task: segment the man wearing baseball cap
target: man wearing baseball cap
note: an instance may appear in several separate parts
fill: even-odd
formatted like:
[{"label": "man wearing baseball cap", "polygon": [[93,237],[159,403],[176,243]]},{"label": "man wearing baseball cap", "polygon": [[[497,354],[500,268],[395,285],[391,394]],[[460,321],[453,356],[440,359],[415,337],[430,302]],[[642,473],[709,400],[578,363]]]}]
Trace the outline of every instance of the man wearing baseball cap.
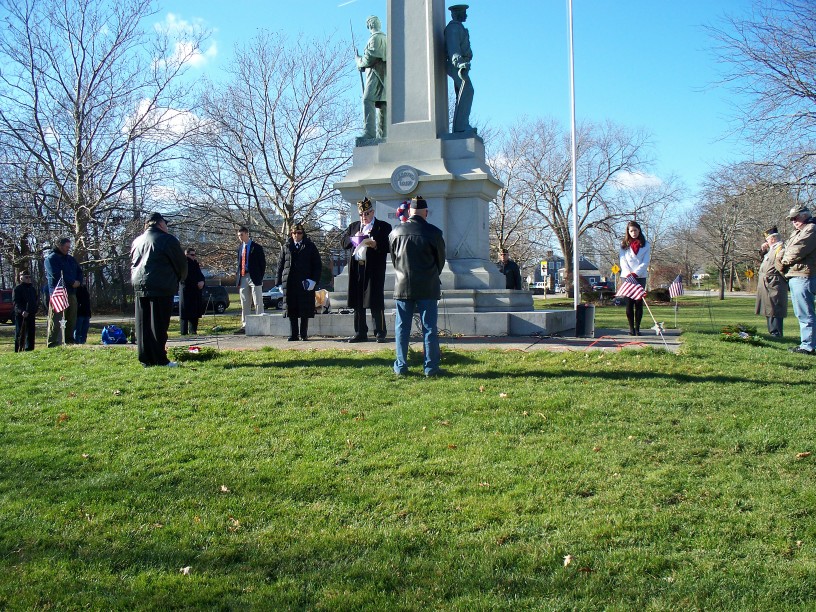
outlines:
[{"label": "man wearing baseball cap", "polygon": [[807,207],[802,204],[792,207],[788,215],[795,229],[787,242],[783,253],[777,260],[776,267],[787,278],[794,311],[800,325],[800,346],[790,348],[791,352],[812,355],[816,355],[816,314],[814,310],[814,296],[816,292],[816,223]]}]

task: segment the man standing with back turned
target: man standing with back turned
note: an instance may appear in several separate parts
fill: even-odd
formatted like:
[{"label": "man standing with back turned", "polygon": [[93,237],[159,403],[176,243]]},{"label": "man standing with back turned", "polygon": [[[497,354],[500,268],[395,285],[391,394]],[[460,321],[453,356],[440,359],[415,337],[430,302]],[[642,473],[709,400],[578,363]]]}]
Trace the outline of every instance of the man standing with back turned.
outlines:
[{"label": "man standing with back turned", "polygon": [[145,224],[145,231],[133,241],[131,248],[131,279],[135,294],[135,332],[137,343],[138,358],[143,366],[164,366],[175,367],[178,363],[168,360],[166,346],[174,296],[177,292],[179,284],[187,276],[187,259],[177,239],[168,232],[166,219],[158,212],[153,212]]},{"label": "man standing with back turned", "polygon": [[390,234],[389,239],[392,262],[395,270],[395,287],[393,296],[396,304],[396,322],[395,326],[396,356],[393,368],[397,375],[408,374],[407,358],[413,313],[417,311],[421,320],[424,338],[424,372],[427,377],[440,375],[440,353],[437,328],[438,302],[441,296],[440,274],[445,264],[446,248],[441,229],[427,222],[428,209],[427,203],[420,195],[411,200],[409,220],[395,228]]}]

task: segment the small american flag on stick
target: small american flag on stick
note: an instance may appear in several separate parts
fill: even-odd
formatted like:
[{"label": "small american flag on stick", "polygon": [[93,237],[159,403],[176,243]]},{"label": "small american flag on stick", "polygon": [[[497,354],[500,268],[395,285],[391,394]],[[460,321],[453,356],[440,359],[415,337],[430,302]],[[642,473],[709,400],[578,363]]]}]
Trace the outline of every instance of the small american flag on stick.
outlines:
[{"label": "small american flag on stick", "polygon": [[61,277],[50,297],[50,305],[54,312],[60,313],[67,309],[69,305],[67,293]]},{"label": "small american flag on stick", "polygon": [[669,292],[670,298],[675,298],[684,294],[682,279],[682,275],[677,275],[673,282],[669,285]]},{"label": "small american flag on stick", "polygon": [[616,293],[616,297],[627,297],[636,300],[640,300],[645,296],[646,292],[645,290],[634,278],[627,276],[621,284]]}]

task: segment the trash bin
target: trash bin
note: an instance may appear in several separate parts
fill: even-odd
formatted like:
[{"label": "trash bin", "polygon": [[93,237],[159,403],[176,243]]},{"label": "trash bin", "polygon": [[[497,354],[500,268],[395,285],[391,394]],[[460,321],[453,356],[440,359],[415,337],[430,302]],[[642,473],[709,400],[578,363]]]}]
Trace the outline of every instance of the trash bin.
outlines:
[{"label": "trash bin", "polygon": [[594,321],[595,306],[587,304],[578,304],[576,312],[576,337],[594,338],[595,334]]}]

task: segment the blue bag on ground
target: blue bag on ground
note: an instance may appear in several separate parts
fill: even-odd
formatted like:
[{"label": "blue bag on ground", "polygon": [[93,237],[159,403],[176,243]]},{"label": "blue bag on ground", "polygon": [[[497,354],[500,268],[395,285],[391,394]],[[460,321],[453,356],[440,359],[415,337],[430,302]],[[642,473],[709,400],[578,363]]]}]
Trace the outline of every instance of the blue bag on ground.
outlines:
[{"label": "blue bag on ground", "polygon": [[101,335],[102,343],[107,345],[114,344],[127,344],[127,339],[123,330],[115,325],[108,325],[103,327]]}]

